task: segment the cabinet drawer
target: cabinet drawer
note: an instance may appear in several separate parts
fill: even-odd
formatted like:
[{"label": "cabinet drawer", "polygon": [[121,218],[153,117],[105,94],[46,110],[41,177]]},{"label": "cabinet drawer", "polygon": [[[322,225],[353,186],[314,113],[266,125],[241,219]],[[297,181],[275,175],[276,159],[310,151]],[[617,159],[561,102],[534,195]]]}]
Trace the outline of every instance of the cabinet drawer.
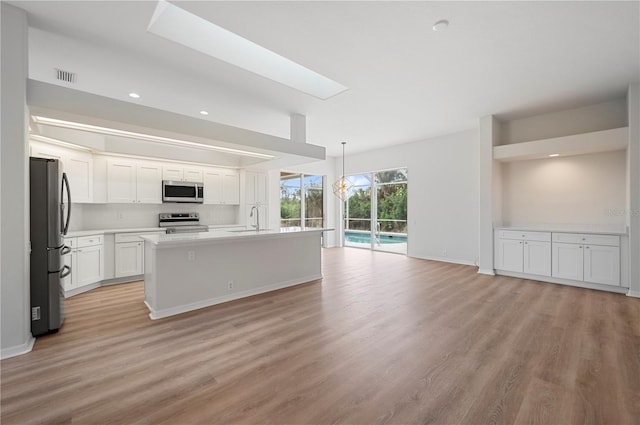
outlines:
[{"label": "cabinet drawer", "polygon": [[572,233],[553,233],[553,242],[591,245],[620,246],[620,236],[614,235],[584,234]]},{"label": "cabinet drawer", "polygon": [[91,235],[93,236],[88,236],[78,237],[77,240],[77,248],[87,247],[92,246],[99,245],[103,244],[103,235]]},{"label": "cabinet drawer", "polygon": [[551,232],[540,232],[524,231],[504,230],[500,230],[498,233],[499,238],[504,239],[508,239],[525,240],[534,241],[551,242]]}]

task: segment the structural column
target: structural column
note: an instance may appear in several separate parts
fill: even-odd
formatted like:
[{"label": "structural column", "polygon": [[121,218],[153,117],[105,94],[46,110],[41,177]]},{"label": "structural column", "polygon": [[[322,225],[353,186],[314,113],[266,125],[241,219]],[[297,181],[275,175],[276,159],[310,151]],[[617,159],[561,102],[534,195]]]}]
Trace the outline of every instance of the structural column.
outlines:
[{"label": "structural column", "polygon": [[629,296],[640,297],[640,84],[636,83],[629,86],[627,96],[628,127],[629,131],[628,150],[627,154],[628,158],[627,170],[629,179],[628,184],[628,201],[627,222],[629,230]]},{"label": "structural column", "polygon": [[478,264],[479,268],[478,273],[492,275],[494,274],[494,239],[493,234],[494,224],[501,222],[501,191],[500,168],[493,160],[493,147],[499,143],[499,121],[493,116],[480,117],[479,126],[479,231]]},{"label": "structural column", "polygon": [[1,27],[1,94],[0,195],[0,279],[1,323],[0,354],[3,359],[30,351],[34,340],[30,333],[29,264],[29,231],[27,117],[26,97],[28,33],[26,12],[0,1]]}]

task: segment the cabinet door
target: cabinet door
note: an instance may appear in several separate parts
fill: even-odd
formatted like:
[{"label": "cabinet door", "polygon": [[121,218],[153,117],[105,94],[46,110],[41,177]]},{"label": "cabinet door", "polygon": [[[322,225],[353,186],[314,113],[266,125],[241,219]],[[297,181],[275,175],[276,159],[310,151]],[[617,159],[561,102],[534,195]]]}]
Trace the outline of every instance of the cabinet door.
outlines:
[{"label": "cabinet door", "polygon": [[161,171],[160,166],[148,164],[137,164],[136,189],[137,199],[138,203],[156,204],[162,203],[162,192]]},{"label": "cabinet door", "polygon": [[107,167],[107,202],[112,203],[131,203],[136,202],[136,168],[135,164],[131,162],[109,161]]},{"label": "cabinet door", "polygon": [[583,245],[563,243],[554,243],[552,245],[552,276],[555,277],[576,280],[583,280],[583,266],[584,260]]},{"label": "cabinet door", "polygon": [[496,261],[496,268],[500,270],[519,272],[523,272],[523,243],[522,241],[506,239],[497,239],[498,247],[498,257]]},{"label": "cabinet door", "polygon": [[183,181],[183,167],[177,166],[162,166],[162,180],[177,181]]},{"label": "cabinet door", "polygon": [[524,273],[547,276],[551,276],[551,242],[529,241],[524,241],[524,260],[523,269]]},{"label": "cabinet door", "polygon": [[97,245],[89,247],[79,248],[76,251],[76,256],[75,260],[77,273],[76,286],[77,287],[101,281],[104,276],[104,264],[103,245]]},{"label": "cabinet door", "polygon": [[208,169],[204,175],[204,204],[221,204],[223,201],[223,171],[218,169]]},{"label": "cabinet door", "polygon": [[231,205],[237,205],[240,203],[239,174],[236,172],[229,171],[225,171],[222,177],[222,200],[224,204]]},{"label": "cabinet door", "polygon": [[128,276],[139,275],[143,273],[142,256],[143,246],[143,242],[129,242],[125,243],[115,243],[115,277],[124,277]]},{"label": "cabinet door", "polygon": [[203,181],[203,172],[201,169],[193,168],[184,168],[183,173],[183,177],[184,181],[202,183]]},{"label": "cabinet door", "polygon": [[262,204],[268,204],[268,177],[266,173],[258,173],[256,179],[256,193],[257,203]]},{"label": "cabinet door", "polygon": [[620,284],[620,251],[619,247],[610,246],[588,245],[584,245],[584,281],[588,282],[619,286]]},{"label": "cabinet door", "polygon": [[91,154],[71,156],[64,160],[64,169],[68,176],[70,186],[72,193],[72,201],[75,203],[88,203],[93,202],[93,163]]},{"label": "cabinet door", "polygon": [[257,188],[257,173],[253,172],[247,171],[245,175],[246,176],[245,187],[245,200],[246,204],[256,204],[258,199],[256,190]]}]

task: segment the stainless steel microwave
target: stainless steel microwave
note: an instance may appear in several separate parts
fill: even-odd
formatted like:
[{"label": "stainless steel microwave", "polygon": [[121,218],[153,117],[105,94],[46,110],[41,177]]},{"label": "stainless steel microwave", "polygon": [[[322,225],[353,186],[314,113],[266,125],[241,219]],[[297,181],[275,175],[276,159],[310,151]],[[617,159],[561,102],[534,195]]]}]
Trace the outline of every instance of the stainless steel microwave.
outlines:
[{"label": "stainless steel microwave", "polygon": [[162,185],[163,202],[194,203],[203,203],[204,188],[202,183],[194,182],[171,181],[163,180]]}]

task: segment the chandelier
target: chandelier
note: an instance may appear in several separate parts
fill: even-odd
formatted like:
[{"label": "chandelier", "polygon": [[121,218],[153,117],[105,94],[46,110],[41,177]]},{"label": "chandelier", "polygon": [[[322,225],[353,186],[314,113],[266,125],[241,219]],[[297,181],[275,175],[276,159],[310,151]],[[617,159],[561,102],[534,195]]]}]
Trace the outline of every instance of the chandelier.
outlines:
[{"label": "chandelier", "polygon": [[338,180],[333,183],[333,191],[336,196],[342,200],[345,200],[348,196],[348,192],[352,185],[350,181],[345,178],[345,148],[346,142],[341,142],[342,146],[342,176]]}]

